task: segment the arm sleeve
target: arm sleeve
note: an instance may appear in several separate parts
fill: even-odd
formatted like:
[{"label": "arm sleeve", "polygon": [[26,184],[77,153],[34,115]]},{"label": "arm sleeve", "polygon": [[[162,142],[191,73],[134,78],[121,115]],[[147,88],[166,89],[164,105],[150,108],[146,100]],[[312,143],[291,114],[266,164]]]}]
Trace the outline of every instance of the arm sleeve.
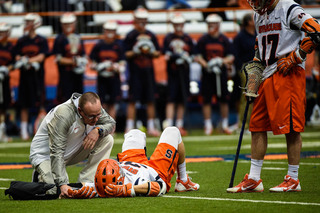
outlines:
[{"label": "arm sleeve", "polygon": [[50,152],[51,166],[52,172],[55,176],[55,183],[59,185],[59,186],[64,185],[69,183],[68,177],[64,160],[64,155],[67,144],[67,139],[68,131],[74,120],[74,113],[70,107],[66,106],[62,106],[57,109],[52,120],[48,124],[49,146]]},{"label": "arm sleeve", "polygon": [[101,128],[103,131],[103,137],[109,135],[107,134],[112,134],[115,130],[116,122],[102,107],[102,116],[101,116],[96,124],[96,126]]}]

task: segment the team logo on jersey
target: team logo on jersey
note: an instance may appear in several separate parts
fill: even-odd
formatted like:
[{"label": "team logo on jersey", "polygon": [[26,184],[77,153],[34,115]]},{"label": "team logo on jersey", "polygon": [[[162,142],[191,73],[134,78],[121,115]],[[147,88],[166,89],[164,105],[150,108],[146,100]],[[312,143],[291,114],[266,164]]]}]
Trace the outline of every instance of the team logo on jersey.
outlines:
[{"label": "team logo on jersey", "polygon": [[262,33],[272,31],[280,31],[281,29],[281,23],[271,23],[271,24],[259,26],[259,33]]},{"label": "team logo on jersey", "polygon": [[304,15],[307,15],[304,13],[300,13],[298,16],[299,19],[302,19]]}]

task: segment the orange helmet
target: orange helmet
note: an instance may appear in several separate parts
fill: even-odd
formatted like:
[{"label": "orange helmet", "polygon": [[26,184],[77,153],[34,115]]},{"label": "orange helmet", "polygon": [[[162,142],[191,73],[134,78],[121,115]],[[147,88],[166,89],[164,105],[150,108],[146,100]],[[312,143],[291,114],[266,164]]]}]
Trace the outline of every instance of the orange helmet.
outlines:
[{"label": "orange helmet", "polygon": [[107,195],[105,191],[105,187],[109,184],[119,185],[123,184],[124,179],[124,175],[117,161],[116,161],[112,159],[105,159],[100,162],[97,168],[97,170],[95,176],[95,185],[97,192],[100,197],[106,197]]},{"label": "orange helmet", "polygon": [[278,2],[278,0],[247,0],[249,4],[255,12],[256,12],[262,15],[263,14],[276,2]]}]

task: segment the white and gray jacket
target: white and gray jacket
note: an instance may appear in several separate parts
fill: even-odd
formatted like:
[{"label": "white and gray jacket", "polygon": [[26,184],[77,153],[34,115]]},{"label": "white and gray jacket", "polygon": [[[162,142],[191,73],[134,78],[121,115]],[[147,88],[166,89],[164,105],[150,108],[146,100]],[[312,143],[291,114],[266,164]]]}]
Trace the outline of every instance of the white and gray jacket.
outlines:
[{"label": "white and gray jacket", "polygon": [[81,147],[84,139],[88,133],[96,127],[100,127],[103,131],[101,138],[114,132],[116,122],[102,107],[101,111],[102,115],[97,122],[95,126],[85,125],[81,116],[78,112],[78,102],[81,95],[82,94],[74,93],[70,99],[52,109],[45,117],[31,143],[30,152],[30,157],[29,157],[31,164],[35,167],[46,160],[51,160],[52,171],[55,175],[55,182],[60,186],[68,183],[68,176],[66,171],[65,162],[77,152]]}]

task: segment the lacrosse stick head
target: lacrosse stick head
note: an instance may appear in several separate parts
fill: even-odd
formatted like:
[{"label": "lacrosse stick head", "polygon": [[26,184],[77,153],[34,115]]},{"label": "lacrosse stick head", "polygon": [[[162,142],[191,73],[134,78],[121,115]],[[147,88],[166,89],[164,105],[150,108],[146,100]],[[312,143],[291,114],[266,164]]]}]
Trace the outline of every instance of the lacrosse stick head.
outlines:
[{"label": "lacrosse stick head", "polygon": [[245,95],[248,96],[252,97],[256,97],[259,95],[258,92],[259,87],[262,79],[262,74],[265,67],[264,66],[260,61],[251,61],[243,65],[242,70],[243,74],[244,73],[246,81],[245,86]]}]

